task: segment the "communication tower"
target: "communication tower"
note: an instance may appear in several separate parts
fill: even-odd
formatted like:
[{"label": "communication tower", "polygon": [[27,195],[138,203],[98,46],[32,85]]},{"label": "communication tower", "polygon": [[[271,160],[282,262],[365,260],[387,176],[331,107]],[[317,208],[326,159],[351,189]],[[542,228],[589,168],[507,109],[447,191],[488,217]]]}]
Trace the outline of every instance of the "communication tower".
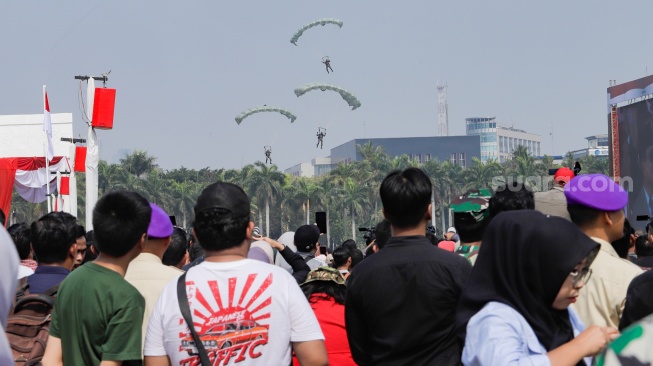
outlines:
[{"label": "communication tower", "polygon": [[437,85],[438,93],[438,127],[437,136],[448,136],[448,108],[446,96],[446,92],[447,84],[442,85],[439,80]]}]

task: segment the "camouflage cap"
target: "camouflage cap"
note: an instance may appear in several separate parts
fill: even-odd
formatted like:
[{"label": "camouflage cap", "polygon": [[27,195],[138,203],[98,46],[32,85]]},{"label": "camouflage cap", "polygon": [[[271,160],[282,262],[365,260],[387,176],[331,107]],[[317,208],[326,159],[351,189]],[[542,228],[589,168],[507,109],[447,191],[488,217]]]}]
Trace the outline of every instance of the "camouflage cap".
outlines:
[{"label": "camouflage cap", "polygon": [[315,281],[332,281],[340,285],[345,285],[345,280],[339,270],[332,267],[323,266],[309,272],[308,277],[302,285]]},{"label": "camouflage cap", "polygon": [[453,213],[468,213],[474,217],[478,222],[489,216],[489,212],[488,208],[490,199],[492,195],[490,189],[473,189],[466,192],[462,195],[454,198],[450,204],[450,208]]}]

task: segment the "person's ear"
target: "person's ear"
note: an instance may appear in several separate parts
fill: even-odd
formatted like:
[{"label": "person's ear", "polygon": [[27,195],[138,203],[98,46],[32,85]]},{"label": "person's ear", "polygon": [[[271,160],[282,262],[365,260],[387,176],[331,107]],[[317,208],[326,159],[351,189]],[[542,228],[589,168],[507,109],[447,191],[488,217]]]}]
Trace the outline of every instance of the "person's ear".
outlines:
[{"label": "person's ear", "polygon": [[603,212],[603,219],[605,223],[611,226],[615,223],[614,222],[610,216],[610,213],[608,212]]},{"label": "person's ear", "polygon": [[246,239],[248,239],[250,241],[254,241],[256,240],[252,238],[253,232],[255,226],[253,221],[249,221],[246,231]]},{"label": "person's ear", "polygon": [[74,243],[69,247],[68,254],[68,256],[73,259],[73,263],[74,262],[77,256],[77,245],[78,244]]}]

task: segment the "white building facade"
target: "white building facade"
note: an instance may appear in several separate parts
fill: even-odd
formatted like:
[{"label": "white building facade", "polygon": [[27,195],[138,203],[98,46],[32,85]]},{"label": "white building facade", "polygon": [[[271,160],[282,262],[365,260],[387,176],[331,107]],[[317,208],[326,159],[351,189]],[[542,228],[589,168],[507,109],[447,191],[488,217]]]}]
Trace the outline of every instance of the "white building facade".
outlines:
[{"label": "white building facade", "polygon": [[498,162],[502,163],[511,159],[513,151],[519,146],[524,146],[531,156],[541,156],[541,136],[536,134],[527,133],[526,131],[500,124],[496,122],[496,117],[473,117],[471,118],[466,118],[466,134],[469,136],[480,136],[481,152],[481,161],[486,162],[492,159]]}]

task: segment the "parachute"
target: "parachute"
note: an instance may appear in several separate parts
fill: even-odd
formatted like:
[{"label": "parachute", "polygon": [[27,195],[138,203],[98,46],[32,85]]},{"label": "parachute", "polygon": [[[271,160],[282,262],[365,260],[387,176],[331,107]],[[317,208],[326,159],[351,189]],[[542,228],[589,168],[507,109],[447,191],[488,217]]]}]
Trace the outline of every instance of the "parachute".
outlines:
[{"label": "parachute", "polygon": [[289,111],[281,108],[264,105],[265,106],[256,107],[248,109],[239,114],[235,119],[238,124],[239,124],[246,118],[251,115],[256,113],[267,112],[277,112],[285,116],[291,120],[291,123],[294,122],[297,117]]},{"label": "parachute", "polygon": [[323,91],[329,90],[334,91],[340,94],[343,99],[352,107],[352,110],[354,110],[361,106],[360,101],[352,94],[346,90],[333,85],[317,83],[309,84],[300,87],[295,89],[294,92],[298,97],[312,90],[319,89]]},{"label": "parachute", "polygon": [[307,24],[298,30],[293,36],[290,41],[292,43],[297,46],[298,39],[302,36],[303,32],[309,29],[318,25],[334,24],[339,26],[340,28],[343,26],[343,22],[341,20],[330,18],[326,18],[324,19],[320,19]]}]

